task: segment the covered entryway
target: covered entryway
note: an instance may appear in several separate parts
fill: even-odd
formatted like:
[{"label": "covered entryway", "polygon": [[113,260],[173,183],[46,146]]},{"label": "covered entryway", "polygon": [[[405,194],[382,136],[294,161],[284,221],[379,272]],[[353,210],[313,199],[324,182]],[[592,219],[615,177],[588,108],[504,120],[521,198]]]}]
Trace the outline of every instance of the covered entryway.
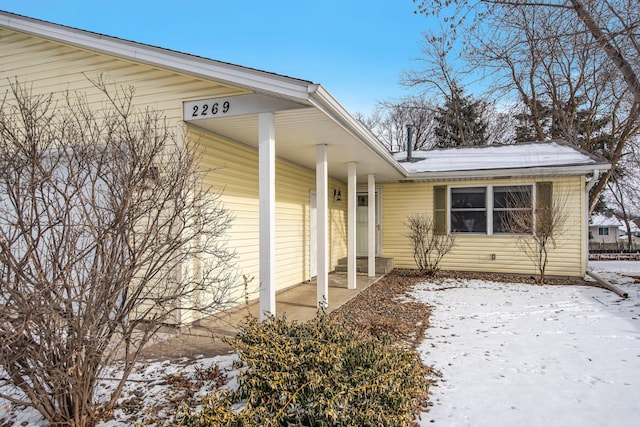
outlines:
[{"label": "covered entryway", "polygon": [[[89,54],[126,62],[119,65],[117,75],[132,83],[143,83],[145,102],[154,109],[159,108],[167,118],[167,125],[179,145],[183,136],[202,135],[208,146],[203,150],[203,173],[211,173],[213,164],[230,172],[221,186],[231,187],[234,213],[240,224],[226,243],[243,249],[242,273],[247,270],[254,281],[251,290],[251,298],[259,290],[260,314],[276,314],[276,289],[282,290],[305,280],[305,268],[309,261],[307,224],[299,225],[308,219],[309,189],[316,192],[317,219],[316,246],[318,296],[328,297],[328,273],[334,258],[347,254],[351,266],[356,258],[355,196],[358,184],[381,182],[396,182],[407,177],[407,173],[366,126],[352,116],[323,86],[309,81],[83,31],[9,14],[1,14],[0,27],[64,45],[68,48],[79,48]],[[348,216],[346,207],[336,208],[329,198],[331,183],[349,189]],[[102,67],[87,58],[80,61],[91,76],[84,76],[79,87],[87,86],[86,78],[97,77]],[[276,194],[277,172],[281,188],[287,187],[279,201]],[[47,83],[56,86],[60,76],[46,76]],[[349,290],[356,286],[355,276],[349,275]],[[329,219],[330,213],[340,209],[339,219]],[[367,232],[370,240],[375,240],[372,226]],[[300,180],[305,181],[304,187],[298,185]],[[223,156],[223,164],[216,163]],[[322,300],[316,297],[315,305]]]},{"label": "covered entryway", "polygon": [[[279,76],[265,75],[265,79],[275,78],[278,82],[272,89],[280,88],[283,92],[278,95],[265,92],[189,101],[184,103],[184,119],[187,124],[226,140],[231,144],[238,143],[256,151],[258,156],[257,190],[259,213],[259,251],[252,251],[259,263],[259,283],[260,315],[276,314],[276,291],[315,277],[317,292],[315,300],[308,302],[319,307],[330,305],[328,287],[328,274],[335,266],[336,258],[344,256],[353,261],[348,273],[348,289],[354,289],[357,282],[355,278],[356,236],[361,233],[367,240],[362,244],[364,249],[377,247],[367,255],[371,262],[369,276],[375,275],[375,253],[380,253],[379,225],[380,215],[376,215],[377,227],[367,226],[365,233],[356,231],[356,195],[358,186],[368,186],[370,192],[375,189],[375,182],[394,181],[403,178],[405,171],[365,127],[351,116],[320,86]],[[304,202],[298,198],[295,203],[290,196],[298,182],[286,182],[288,172],[276,178],[278,171],[290,171],[291,167],[313,172],[315,180],[303,183],[309,190]],[[278,279],[281,270],[286,272],[281,277],[300,277],[297,282],[291,283]],[[333,194],[340,194],[335,187],[341,190],[342,198],[340,205]],[[276,182],[286,187],[286,191],[278,192]],[[280,248],[290,252],[277,258]],[[297,226],[299,218],[304,218],[305,227]],[[294,274],[290,273],[293,264],[299,270]],[[291,248],[299,244],[300,248],[294,254]],[[276,198],[277,192],[284,198],[279,202]],[[298,259],[302,254],[306,254],[304,261]],[[295,218],[291,217],[292,212],[298,212]],[[368,224],[373,224],[374,219],[368,219]],[[282,89],[283,81],[289,86]],[[284,242],[279,247],[277,241]]]}]

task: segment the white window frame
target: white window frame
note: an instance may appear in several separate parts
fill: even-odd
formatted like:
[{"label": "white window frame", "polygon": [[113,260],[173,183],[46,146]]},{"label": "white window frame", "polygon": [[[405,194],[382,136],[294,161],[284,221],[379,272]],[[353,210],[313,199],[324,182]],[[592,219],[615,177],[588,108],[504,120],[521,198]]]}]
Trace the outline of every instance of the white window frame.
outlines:
[{"label": "white window frame", "polygon": [[610,228],[606,227],[599,226],[598,229],[598,235],[601,236],[609,236],[610,234],[609,229]]},{"label": "white window frame", "polygon": [[[535,186],[531,184],[511,184],[507,185],[491,185],[491,192],[493,198],[494,196],[495,188],[506,187],[521,187],[529,187],[531,196],[531,205],[527,208],[513,208],[509,209],[503,208],[496,209],[494,205],[494,200],[492,200],[491,215],[492,215],[491,222],[492,230],[492,234],[497,235],[531,235],[533,232],[535,224],[535,216],[534,214],[536,205],[534,195],[535,189],[534,191]],[[507,232],[496,232],[493,228],[494,212],[495,214],[496,210],[501,212],[510,211],[531,211],[531,218],[532,222],[531,227],[531,232],[523,232],[519,233]]]},{"label": "white window frame", "polygon": [[[448,192],[448,208],[447,212],[449,228],[449,234],[464,235],[486,235],[490,233],[489,207],[493,200],[492,194],[489,194],[489,188],[485,185],[468,185],[464,186],[450,186]],[[484,207],[486,232],[457,232],[452,231],[452,211],[454,210],[453,205],[453,192],[457,189],[464,189],[466,188],[484,188],[485,192],[485,205]],[[481,211],[481,208],[469,208],[469,211]],[[455,208],[458,209],[464,210],[464,208]]]},{"label": "white window frame", "polygon": [[[531,235],[535,226],[535,215],[533,215],[534,222],[531,233],[504,233],[500,232],[494,233],[493,225],[494,207],[494,187],[530,187],[532,197],[531,204],[532,214],[535,210],[536,202],[536,187],[535,183],[527,182],[526,183],[508,184],[467,185],[457,186],[448,186],[447,199],[447,214],[448,234],[460,235],[461,236],[467,235],[482,236],[504,236]],[[486,227],[486,232],[452,232],[452,226],[451,213],[453,208],[452,195],[454,189],[467,188],[477,188],[480,187],[485,188],[485,197]]]}]

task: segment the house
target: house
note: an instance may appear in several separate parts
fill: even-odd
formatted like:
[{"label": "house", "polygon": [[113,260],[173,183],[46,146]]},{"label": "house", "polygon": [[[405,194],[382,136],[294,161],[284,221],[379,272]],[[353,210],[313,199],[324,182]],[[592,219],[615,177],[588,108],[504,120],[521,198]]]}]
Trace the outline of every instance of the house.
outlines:
[{"label": "house", "polygon": [[[560,141],[549,141],[544,143],[458,148],[413,153],[409,159],[403,152],[394,156],[407,170],[408,176],[399,182],[386,184],[383,214],[385,256],[393,256],[397,266],[410,266],[411,254],[403,250],[402,230],[400,225],[402,215],[421,212],[433,212],[437,219],[438,203],[446,219],[445,230],[456,235],[455,247],[442,261],[443,270],[482,271],[534,274],[531,261],[523,251],[520,237],[504,227],[502,219],[510,208],[505,198],[520,194],[519,200],[530,200],[528,209],[537,209],[544,199],[553,199],[553,204],[566,218],[550,256],[546,274],[584,277],[588,255],[587,226],[588,194],[600,171],[608,169],[608,164],[585,152]],[[422,200],[410,197],[411,192],[424,195]]]},{"label": "house", "polygon": [[[616,249],[627,248],[629,244],[629,240],[627,227],[624,221],[613,214],[593,214],[589,220],[589,240],[591,249]],[[632,219],[629,223],[629,230],[631,234],[631,243],[633,249],[639,243],[640,229]]]},{"label": "house", "polygon": [[275,313],[276,292],[317,276],[317,304],[323,304],[328,294],[328,276],[341,258],[347,257],[347,281],[350,288],[356,287],[356,257],[368,258],[368,275],[375,275],[375,256],[393,257],[396,267],[415,268],[405,224],[408,213],[425,213],[439,217],[447,233],[456,233],[456,246],[441,264],[444,269],[521,273],[532,274],[536,268],[519,248],[518,237],[501,230],[497,221],[506,209],[493,203],[508,191],[527,195],[532,210],[537,202],[562,196],[570,217],[547,266],[547,275],[584,276],[587,256],[587,194],[600,171],[610,168],[607,163],[559,142],[518,146],[458,149],[414,153],[409,161],[390,154],[364,125],[352,117],[322,85],[306,81],[41,21],[0,11],[0,89],[7,90],[8,81],[16,77],[32,86],[34,93],[61,95],[67,89],[95,96],[96,90],[88,79],[102,75],[118,85],[133,85],[136,89],[135,105],[162,110],[171,126],[185,128],[187,138],[196,138],[204,150],[205,169],[217,169],[206,180],[215,189],[224,189],[221,200],[236,218],[229,232],[229,243],[237,253],[237,267],[242,274],[255,278],[252,291],[259,296],[261,312]]},{"label": "house", "polygon": [[590,242],[600,244],[609,244],[618,245],[620,232],[624,227],[623,223],[614,215],[595,214],[590,217],[589,224],[589,238]]}]

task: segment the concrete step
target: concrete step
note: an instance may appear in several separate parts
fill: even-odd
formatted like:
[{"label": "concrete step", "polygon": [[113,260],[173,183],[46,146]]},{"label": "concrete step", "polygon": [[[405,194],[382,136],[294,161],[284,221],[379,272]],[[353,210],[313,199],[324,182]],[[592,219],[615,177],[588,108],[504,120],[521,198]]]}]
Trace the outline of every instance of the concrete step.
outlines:
[{"label": "concrete step", "polygon": [[[376,267],[375,275],[381,275],[386,274],[391,271],[390,269],[382,267]],[[347,266],[345,265],[339,265],[337,266],[336,266],[334,271],[337,273],[347,273]],[[356,273],[359,274],[364,274],[368,273],[368,267],[356,267]]]},{"label": "concrete step", "polygon": [[[376,257],[376,275],[380,275],[389,273],[394,267],[394,262],[393,258]],[[356,273],[368,273],[368,261],[367,257],[357,257],[356,260]],[[338,260],[338,264],[335,268],[335,272],[347,272],[347,257]]]}]

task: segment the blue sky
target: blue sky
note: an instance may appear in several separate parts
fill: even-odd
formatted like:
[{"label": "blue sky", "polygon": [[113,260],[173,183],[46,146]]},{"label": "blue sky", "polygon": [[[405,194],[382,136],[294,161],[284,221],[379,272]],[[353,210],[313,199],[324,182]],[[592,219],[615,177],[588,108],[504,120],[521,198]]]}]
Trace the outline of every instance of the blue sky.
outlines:
[{"label": "blue sky", "polygon": [[310,0],[306,1],[276,0],[200,0],[184,1],[110,0],[106,1],[0,0],[0,9],[11,12],[78,28],[203,56],[210,58],[320,83],[334,95],[351,113],[372,111],[377,101],[396,99],[409,92],[398,83],[402,70],[419,65],[415,60],[420,54],[421,33],[427,28],[427,18],[413,13],[414,5],[411,0]]}]

